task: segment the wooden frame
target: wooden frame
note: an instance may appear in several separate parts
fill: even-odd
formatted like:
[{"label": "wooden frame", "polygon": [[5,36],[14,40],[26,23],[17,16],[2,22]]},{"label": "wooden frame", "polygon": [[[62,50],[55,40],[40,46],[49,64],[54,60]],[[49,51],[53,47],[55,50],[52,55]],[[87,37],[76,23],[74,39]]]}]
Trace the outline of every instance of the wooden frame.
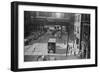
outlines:
[{"label": "wooden frame", "polygon": [[[92,67],[97,66],[97,43],[98,45],[97,40],[97,7],[95,6],[88,6],[76,5],[72,5],[58,4],[54,4],[44,3],[40,3],[26,2],[15,2],[17,1],[11,3],[11,70],[14,71],[29,71],[33,70],[31,71],[36,70],[43,70],[58,69],[71,68],[75,68],[88,67]],[[87,9],[94,10],[95,14],[94,13],[95,17],[95,31],[94,29],[95,33],[95,45],[94,43],[95,47],[95,63],[91,64],[87,64],[77,65],[72,65],[66,66],[68,65],[60,66],[50,66],[46,67],[45,65],[45,67],[41,67],[27,68],[19,68],[18,64],[19,60],[18,62],[19,56],[18,55],[19,51],[18,53],[19,49],[18,51],[19,45],[18,44],[19,40],[18,42],[19,38],[18,36],[19,34],[18,35],[19,27],[19,22],[18,24],[19,20],[18,22],[19,13],[18,15],[19,7],[17,7],[21,5],[25,6],[23,5],[30,6],[38,6],[51,7],[66,8],[64,9],[69,8],[76,8]]]}]

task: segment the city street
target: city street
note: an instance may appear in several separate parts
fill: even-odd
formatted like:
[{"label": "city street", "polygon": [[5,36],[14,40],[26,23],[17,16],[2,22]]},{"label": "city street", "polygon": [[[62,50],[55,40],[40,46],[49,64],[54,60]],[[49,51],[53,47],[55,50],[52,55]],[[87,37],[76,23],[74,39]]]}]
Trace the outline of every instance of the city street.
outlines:
[{"label": "city street", "polygon": [[[62,35],[63,38],[59,39],[59,37],[54,37],[56,36],[52,35],[48,32],[46,32],[43,36],[39,37],[40,38],[34,41],[31,42],[34,43],[27,48],[27,46],[25,47],[25,51],[24,55],[25,53],[24,59],[25,57],[25,61],[37,61],[38,56],[41,55],[39,56],[44,55],[45,56],[49,55],[49,57],[53,57],[57,60],[61,60],[72,59],[79,59],[79,57],[72,55],[66,56],[67,48],[67,42],[68,38],[67,40],[68,36],[67,34]],[[52,54],[49,54],[48,51],[48,42],[50,38],[55,38],[56,40],[55,44],[56,42],[56,53]]]}]

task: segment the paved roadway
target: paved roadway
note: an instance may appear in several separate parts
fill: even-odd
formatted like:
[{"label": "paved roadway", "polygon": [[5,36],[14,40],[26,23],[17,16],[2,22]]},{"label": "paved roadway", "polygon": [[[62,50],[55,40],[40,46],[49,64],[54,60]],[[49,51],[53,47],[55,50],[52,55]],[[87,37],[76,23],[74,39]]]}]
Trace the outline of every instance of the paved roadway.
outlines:
[{"label": "paved roadway", "polygon": [[[73,59],[79,59],[79,57],[71,55],[72,56],[66,56],[66,46],[67,48],[67,43],[64,42],[67,42],[68,35],[67,34],[63,35],[62,34],[62,38],[56,37],[55,36],[50,34],[50,32],[49,34],[48,32],[43,35],[44,36],[38,37],[40,38],[34,41],[31,42],[34,44],[27,46],[25,46],[24,53],[24,60],[27,61],[36,61],[39,54],[40,55],[48,55],[47,50],[48,52],[47,46],[48,40],[51,38],[56,38],[56,43],[58,44],[56,48],[56,54],[58,54],[58,55],[50,55],[56,58],[56,60],[60,60]],[[65,54],[65,55],[64,55],[63,56],[59,54],[64,54]],[[61,45],[63,46],[60,46]]]}]

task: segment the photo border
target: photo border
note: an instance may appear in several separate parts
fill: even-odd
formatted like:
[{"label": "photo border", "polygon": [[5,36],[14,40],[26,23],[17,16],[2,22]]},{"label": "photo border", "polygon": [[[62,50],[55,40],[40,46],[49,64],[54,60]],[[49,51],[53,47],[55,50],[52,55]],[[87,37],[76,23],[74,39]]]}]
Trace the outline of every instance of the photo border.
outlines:
[{"label": "photo border", "polygon": [[[43,70],[58,69],[73,68],[89,67],[93,67],[97,66],[97,57],[98,59],[97,52],[97,45],[98,47],[97,39],[98,41],[97,36],[97,32],[98,34],[97,29],[97,6],[89,6],[77,5],[73,5],[61,4],[57,4],[43,3],[29,2],[23,2],[13,1],[15,2],[11,2],[11,70],[14,71],[26,71],[39,70]],[[18,6],[20,5],[26,5],[39,6],[43,6],[58,7],[71,8],[75,8],[90,9],[94,9],[95,11],[95,64],[89,64],[83,65],[79,65],[65,66],[58,66],[46,67],[32,68],[20,68],[22,69],[18,68]]]}]

